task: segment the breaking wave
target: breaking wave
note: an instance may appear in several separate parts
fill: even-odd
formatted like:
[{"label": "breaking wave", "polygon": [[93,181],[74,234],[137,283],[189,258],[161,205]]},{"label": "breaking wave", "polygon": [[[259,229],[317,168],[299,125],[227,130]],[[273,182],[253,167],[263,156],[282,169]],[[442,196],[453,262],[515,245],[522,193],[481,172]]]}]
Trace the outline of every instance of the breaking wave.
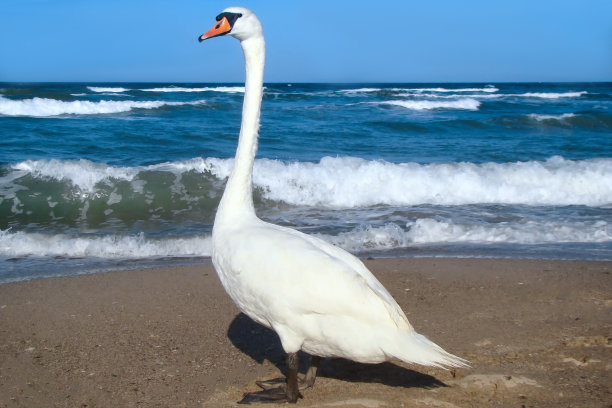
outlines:
[{"label": "breaking wave", "polygon": [[140,89],[141,91],[150,92],[213,92],[236,93],[241,93],[245,92],[245,88],[242,86],[229,86],[207,87],[192,87],[188,88],[184,87],[174,87],[160,87],[154,88]]},{"label": "breaking wave", "polygon": [[388,105],[400,106],[408,109],[421,111],[425,110],[446,109],[478,110],[481,104],[478,100],[470,98],[464,98],[464,99],[440,101],[422,100],[394,100],[381,102],[379,104]]},{"label": "breaking wave", "polygon": [[533,114],[529,114],[528,116],[533,119],[540,122],[545,121],[564,121],[564,120],[576,117],[576,114],[572,113],[563,113],[565,114],[555,115]]},{"label": "breaking wave", "polygon": [[89,86],[87,87],[91,92],[105,93],[109,92],[110,93],[118,93],[125,92],[129,91],[129,89],[121,87],[101,87]]},{"label": "breaking wave", "polygon": [[155,109],[166,106],[197,105],[207,103],[203,100],[186,102],[158,101],[111,101],[107,100],[95,101],[85,101],[81,100],[71,101],[65,101],[53,99],[36,97],[31,99],[15,100],[5,98],[0,95],[0,115],[13,116],[40,117],[48,117],[66,115],[85,115],[108,114],[126,112],[136,109]]},{"label": "breaking wave", "polygon": [[101,236],[73,236],[65,234],[48,234],[38,233],[2,231],[0,229],[0,256],[13,257],[25,257],[29,256],[44,257],[71,257],[128,258],[132,259],[158,257],[210,256],[211,242],[210,236],[206,237],[189,237],[154,239],[148,238],[143,234],[132,236],[109,235]]},{"label": "breaking wave", "polygon": [[[612,242],[612,225],[606,221],[570,222],[539,220],[535,221],[489,224],[458,223],[447,219],[421,218],[409,222],[405,224],[389,223],[377,226],[368,225],[356,227],[352,230],[335,234],[316,234],[319,238],[354,253],[398,249],[416,245],[449,243],[454,244],[492,244],[496,243],[533,245],[577,242],[586,243],[603,243]],[[86,257],[134,259],[172,257],[202,257],[211,255],[211,235],[207,234],[200,236],[152,238],[142,233],[134,235],[78,235],[4,231],[0,231],[0,257],[58,257],[75,258]]]},{"label": "breaking wave", "polygon": [[[326,157],[317,162],[288,162],[266,159],[256,159],[254,170],[254,184],[265,199],[295,205],[334,208],[347,208],[380,205],[416,205],[421,204],[456,205],[489,203],[531,205],[573,205],[604,206],[612,204],[612,159],[567,160],[557,156],[544,161],[501,163],[394,163],[350,157]],[[209,194],[219,195],[223,180],[228,177],[233,165],[233,159],[196,158],[185,161],[164,163],[148,166],[125,167],[94,163],[90,161],[28,160],[10,166],[12,172],[0,179],[0,192],[18,184],[20,179],[27,175],[41,181],[50,180],[62,181],[86,194],[95,194],[102,184],[112,187],[121,181],[131,182],[136,192],[145,184],[155,184],[170,172],[180,184],[180,177],[188,174],[205,174],[208,180],[218,182]]]},{"label": "breaking wave", "polygon": [[528,245],[573,242],[593,243],[612,242],[612,225],[604,221],[581,222],[535,221],[489,224],[460,223],[449,220],[440,220],[432,218],[422,218],[409,222],[405,225],[399,225],[395,223],[389,223],[382,226],[360,226],[353,230],[335,235],[319,235],[325,240],[352,252],[361,252],[371,250],[387,250],[422,244],[459,243],[497,243],[524,244]]},{"label": "breaking wave", "polygon": [[552,99],[569,98],[577,98],[588,93],[585,91],[581,91],[579,92],[565,92],[561,93],[547,92],[526,93],[513,95],[512,96],[526,97],[535,98]]}]

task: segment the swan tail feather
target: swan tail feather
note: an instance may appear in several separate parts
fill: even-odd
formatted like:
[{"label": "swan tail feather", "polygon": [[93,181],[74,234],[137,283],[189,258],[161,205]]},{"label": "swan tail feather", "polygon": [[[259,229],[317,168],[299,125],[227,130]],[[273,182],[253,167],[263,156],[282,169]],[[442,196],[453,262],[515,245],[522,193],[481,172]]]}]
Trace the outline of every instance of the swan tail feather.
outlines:
[{"label": "swan tail feather", "polygon": [[468,361],[447,352],[445,350],[422,335],[413,331],[411,332],[402,332],[401,341],[393,344],[393,348],[386,353],[405,362],[418,364],[426,366],[433,366],[445,369],[453,367],[460,368],[466,368],[470,367]]}]

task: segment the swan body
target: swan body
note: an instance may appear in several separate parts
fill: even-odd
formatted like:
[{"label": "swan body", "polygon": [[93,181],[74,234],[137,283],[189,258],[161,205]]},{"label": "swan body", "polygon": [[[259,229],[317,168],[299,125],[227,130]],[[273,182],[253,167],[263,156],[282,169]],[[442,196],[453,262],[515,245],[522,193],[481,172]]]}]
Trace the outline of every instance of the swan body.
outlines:
[{"label": "swan body", "polygon": [[[279,336],[283,347],[289,356],[301,350],[318,357],[341,357],[364,363],[377,363],[397,358],[406,362],[435,366],[466,366],[465,360],[448,353],[415,331],[396,301],[359,259],[345,251],[322,240],[291,229],[262,221],[256,216],[252,198],[252,169],[256,153],[263,85],[265,46],[261,24],[253,12],[242,7],[229,7],[218,16],[216,25],[200,37],[200,41],[221,35],[228,34],[240,40],[245,57],[246,79],[241,128],[234,166],[216,214],[212,235],[212,260],[224,288],[242,312],[257,322],[274,330]],[[289,401],[294,402],[298,394],[289,396]]]},{"label": "swan body", "polygon": [[461,360],[447,353],[414,331],[403,311],[388,292],[358,258],[319,239],[288,228],[270,224],[253,217],[215,231],[213,261],[225,289],[240,309],[254,320],[278,333],[285,351],[289,353],[301,350],[322,357],[341,357],[364,363],[379,363],[395,357],[406,362],[437,366],[461,364]]}]

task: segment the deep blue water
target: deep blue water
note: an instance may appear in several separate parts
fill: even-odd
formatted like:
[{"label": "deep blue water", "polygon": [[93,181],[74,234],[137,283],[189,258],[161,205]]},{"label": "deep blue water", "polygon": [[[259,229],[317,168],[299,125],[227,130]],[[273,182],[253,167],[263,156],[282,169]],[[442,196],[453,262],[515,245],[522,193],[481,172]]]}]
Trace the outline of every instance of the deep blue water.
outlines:
[{"label": "deep blue water", "polygon": [[[490,84],[266,84],[262,112],[259,150],[254,177],[257,209],[261,217],[314,234],[358,254],[380,256],[460,256],[612,260],[612,83],[494,83]],[[210,233],[215,210],[231,167],[239,130],[243,90],[241,84],[80,84],[76,83],[32,84],[0,83],[0,281],[5,281],[181,262],[201,262],[210,252]]]}]

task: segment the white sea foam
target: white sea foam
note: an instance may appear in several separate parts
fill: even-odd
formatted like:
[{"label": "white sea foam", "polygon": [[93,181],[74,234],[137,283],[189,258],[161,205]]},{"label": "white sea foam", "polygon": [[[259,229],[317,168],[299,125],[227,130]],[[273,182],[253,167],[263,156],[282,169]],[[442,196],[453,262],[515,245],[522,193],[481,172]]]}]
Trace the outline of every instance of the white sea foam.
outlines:
[{"label": "white sea foam", "polygon": [[508,96],[530,97],[531,98],[555,99],[566,98],[573,98],[580,97],[588,93],[585,91],[581,91],[579,92],[564,92],[560,93],[544,92],[528,93],[509,95]]},{"label": "white sea foam", "polygon": [[110,166],[105,164],[97,163],[85,159],[75,160],[60,160],[54,159],[28,160],[12,165],[13,172],[0,179],[0,186],[12,185],[15,180],[27,174],[37,178],[46,178],[61,181],[68,181],[80,190],[83,195],[96,194],[98,183],[109,183],[113,180],[119,180],[131,182],[136,189],[142,188],[142,184],[137,179],[138,174],[143,171],[164,171],[179,175],[184,172],[195,171],[202,173],[209,172],[220,178],[227,177],[233,165],[233,159],[226,160],[213,158],[205,159],[197,158],[189,160],[171,163],[170,162],[153,165],[132,167]]},{"label": "white sea foam", "polygon": [[15,116],[42,117],[47,117],[65,115],[89,115],[118,113],[131,111],[133,109],[154,109],[166,106],[195,105],[207,103],[203,100],[188,102],[150,101],[115,101],[103,100],[95,102],[78,100],[74,101],[64,101],[46,98],[38,98],[15,100],[10,99],[0,96],[0,115]]},{"label": "white sea foam", "polygon": [[332,158],[327,156],[318,163],[288,163],[263,159],[256,162],[254,177],[255,184],[263,189],[266,198],[298,205],[347,208],[380,205],[413,205],[424,204],[455,205],[479,203],[491,203],[537,205],[577,205],[602,206],[612,204],[612,159],[600,159],[573,161],[555,157],[543,162],[535,161],[512,163],[436,163],[424,165],[413,163],[392,163],[347,157]]},{"label": "white sea foam", "polygon": [[179,238],[150,239],[141,234],[134,236],[118,236],[114,235],[100,236],[73,236],[62,234],[51,234],[31,233],[20,231],[0,230],[0,256],[13,257],[36,256],[45,257],[49,256],[72,257],[131,258],[169,257],[186,256],[210,256],[211,250],[211,236]]},{"label": "white sea foam", "polygon": [[381,102],[374,102],[375,104],[379,104],[399,106],[409,109],[422,111],[424,110],[447,109],[474,110],[478,110],[482,102],[472,98],[463,98],[456,100],[393,100]]},{"label": "white sea foam", "polygon": [[378,92],[383,91],[383,88],[357,88],[355,89],[345,89],[337,91],[340,93],[347,94],[369,93],[374,92]]},{"label": "white sea foam", "polygon": [[501,243],[535,245],[540,244],[579,242],[584,243],[593,243],[612,242],[612,225],[604,221],[580,222],[534,221],[477,225],[430,218],[422,218],[411,222],[404,226],[391,223],[381,226],[361,226],[353,230],[335,235],[318,235],[323,239],[352,252],[359,252],[371,250],[385,250],[409,247],[411,245],[450,243],[473,243],[480,244]]},{"label": "white sea foam", "polygon": [[[463,244],[490,244],[495,243],[518,244],[599,243],[612,242],[612,225],[606,221],[582,222],[534,221],[478,225],[431,218],[421,218],[404,225],[392,223],[379,226],[361,226],[349,231],[335,235],[325,234],[316,234],[324,240],[354,253],[359,252],[398,249],[405,248],[415,245],[426,245],[446,243]],[[142,234],[127,236],[112,235],[100,236],[31,233],[20,231],[0,230],[0,257],[87,257],[136,259],[162,257],[199,257],[211,255],[211,236],[171,237],[160,239],[151,239]]]},{"label": "white sea foam", "polygon": [[121,87],[99,87],[89,86],[87,87],[90,91],[94,92],[103,93],[118,93],[125,92],[129,91],[129,89]]},{"label": "white sea foam", "polygon": [[563,113],[565,114],[555,115],[533,114],[529,114],[528,116],[532,119],[536,120],[537,121],[563,121],[567,119],[572,118],[576,116],[576,114],[572,113]]},{"label": "white sea foam", "polygon": [[497,94],[493,93],[487,94],[482,93],[480,94],[454,94],[450,93],[430,94],[426,94],[411,92],[406,92],[401,94],[402,97],[422,98],[433,99],[475,99],[479,100],[484,99],[486,100],[499,99],[503,97],[503,94]]},{"label": "white sea foam", "polygon": [[[165,87],[156,87],[152,88],[138,89],[139,91],[152,92],[226,92],[231,93],[244,92],[244,86],[228,86],[206,87],[189,87],[167,86]],[[131,90],[123,87],[100,87],[88,86],[87,88],[93,92],[104,93],[116,93],[127,92]]]},{"label": "white sea foam", "polygon": [[245,88],[242,86],[229,86],[207,87],[188,88],[182,87],[174,87],[161,87],[144,89],[140,89],[141,91],[152,92],[213,92],[234,93],[238,93],[245,92]]},{"label": "white sea foam", "polygon": [[478,92],[491,93],[498,92],[499,89],[492,86],[486,86],[488,87],[476,88],[420,88],[365,88],[347,89],[339,90],[338,92],[346,94],[366,93],[381,92],[385,91],[407,93],[420,95],[424,93],[430,94],[435,93],[455,93]]},{"label": "white sea foam", "polygon": [[100,183],[109,182],[113,179],[116,180],[133,181],[140,171],[160,169],[161,171],[169,169],[166,164],[155,165],[143,167],[128,167],[112,166],[96,163],[83,159],[77,161],[67,160],[64,161],[55,159],[47,160],[27,160],[13,165],[12,169],[18,172],[22,175],[29,174],[37,178],[47,178],[62,181],[68,181],[80,190],[85,196],[96,192],[96,185]]},{"label": "white sea foam", "polygon": [[463,224],[446,220],[438,220],[430,218],[424,218],[411,223],[407,232],[410,242],[419,243],[433,243],[448,242],[493,243],[498,242],[524,244],[535,244],[572,242],[595,243],[612,241],[612,225],[604,221],[584,222],[533,221],[479,225]]},{"label": "white sea foam", "polygon": [[437,93],[470,92],[481,92],[492,93],[497,92],[500,90],[493,86],[489,86],[481,88],[439,88],[441,87],[433,88],[402,88],[398,89],[412,92],[428,92],[426,93],[433,92]]},{"label": "white sea foam", "polygon": [[[454,205],[489,203],[535,205],[573,205],[604,206],[612,204],[612,159],[595,159],[575,161],[554,157],[546,161],[536,161],[505,163],[436,163],[423,165],[416,163],[393,163],[349,157],[325,157],[317,163],[305,162],[287,162],[265,159],[256,160],[254,170],[254,185],[260,189],[265,198],[294,205],[336,208],[348,208],[381,205],[417,205],[421,204]],[[116,179],[137,183],[140,171],[166,171],[179,175],[187,171],[206,172],[220,179],[228,177],[233,165],[233,159],[197,158],[191,160],[140,167],[120,167],[94,163],[89,161],[29,160],[13,165],[13,170],[36,177],[70,181],[85,194],[96,193],[96,184]],[[17,175],[9,174],[13,182]]]},{"label": "white sea foam", "polygon": [[[567,98],[577,98],[589,93],[585,91],[575,92],[563,92],[559,93],[551,92],[544,92],[512,94],[497,93],[498,89],[495,88],[491,91],[486,91],[483,89],[470,88],[458,89],[429,88],[429,90],[423,89],[404,89],[400,96],[411,97],[417,97],[435,99],[454,99],[458,98],[485,99],[489,100],[493,99],[514,98],[519,98],[546,99],[551,100]],[[466,93],[468,92],[477,92],[475,93]],[[451,91],[457,91],[454,93]]]}]

